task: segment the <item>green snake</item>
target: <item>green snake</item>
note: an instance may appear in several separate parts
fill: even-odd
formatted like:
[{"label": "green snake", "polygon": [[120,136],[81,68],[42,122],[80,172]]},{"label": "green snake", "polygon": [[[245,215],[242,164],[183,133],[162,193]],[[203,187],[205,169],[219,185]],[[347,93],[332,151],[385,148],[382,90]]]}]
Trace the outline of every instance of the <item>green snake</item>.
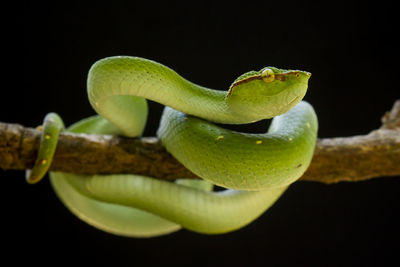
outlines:
[{"label": "green snake", "polygon": [[[200,86],[185,79],[168,67],[153,61],[137,57],[118,56],[99,60],[91,68],[88,75],[87,88],[90,103],[99,115],[84,119],[70,126],[67,131],[77,133],[109,134],[136,137],[141,135],[145,126],[148,111],[146,99],[158,102],[166,106],[163,113],[157,135],[167,150],[182,164],[204,180],[177,179],[174,183],[148,177],[128,174],[108,175],[83,175],[50,172],[51,183],[57,195],[70,211],[89,224],[110,233],[132,237],[150,237],[172,233],[182,227],[199,233],[212,234],[226,233],[241,228],[256,219],[278,199],[289,185],[301,177],[311,162],[316,141],[318,124],[316,115],[311,105],[302,100],[307,90],[310,73],[297,70],[285,70],[268,66],[258,71],[250,71],[238,77],[226,91],[215,90]],[[45,174],[51,162],[57,142],[57,136],[63,125],[58,115],[51,113],[45,119],[38,157],[35,165],[27,177],[28,182],[35,183]],[[242,133],[225,129],[212,123],[235,124],[249,123],[269,118],[273,118],[267,133],[261,134]],[[220,191],[213,191],[213,184],[227,189]]]}]

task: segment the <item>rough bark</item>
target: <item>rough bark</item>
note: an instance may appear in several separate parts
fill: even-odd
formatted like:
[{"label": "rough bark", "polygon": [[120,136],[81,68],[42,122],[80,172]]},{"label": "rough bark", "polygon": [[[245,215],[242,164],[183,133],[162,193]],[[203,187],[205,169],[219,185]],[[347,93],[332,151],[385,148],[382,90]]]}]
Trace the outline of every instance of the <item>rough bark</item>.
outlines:
[{"label": "rough bark", "polygon": [[[91,174],[128,173],[135,173],[168,180],[179,178],[199,178],[183,166],[165,150],[158,139],[154,137],[130,138],[111,136],[61,133],[54,159],[50,169],[56,171]],[[326,183],[333,183],[343,181],[359,181],[376,177],[393,176],[400,175],[400,100],[397,100],[391,111],[384,115],[382,127],[366,135],[338,138],[324,138],[318,140],[313,160],[309,168],[300,180],[314,181]],[[40,136],[40,131],[32,128],[26,128],[17,124],[0,123],[0,168],[5,170],[16,169],[21,170],[32,167],[36,157]]]}]

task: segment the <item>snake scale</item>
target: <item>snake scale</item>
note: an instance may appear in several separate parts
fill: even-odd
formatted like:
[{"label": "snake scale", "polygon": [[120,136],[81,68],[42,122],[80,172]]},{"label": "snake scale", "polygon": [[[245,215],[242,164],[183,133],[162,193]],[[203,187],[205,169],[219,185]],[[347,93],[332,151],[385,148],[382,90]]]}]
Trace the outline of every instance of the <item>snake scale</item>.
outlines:
[{"label": "snake scale", "polygon": [[[132,237],[152,237],[175,232],[182,227],[199,233],[212,234],[226,233],[241,228],[256,219],[278,199],[290,184],[297,180],[307,169],[311,161],[316,141],[318,124],[316,115],[311,105],[302,100],[307,90],[310,73],[297,70],[285,70],[268,66],[258,71],[250,71],[238,77],[226,91],[215,90],[200,86],[185,79],[169,68],[157,62],[137,57],[118,56],[101,59],[92,66],[88,74],[87,89],[90,103],[99,115],[84,119],[67,128],[68,132],[119,135],[131,137],[141,136],[145,126],[148,111],[146,98],[165,105],[157,135],[168,151],[187,168],[204,180],[179,179],[169,182],[138,175],[125,174],[109,175],[81,175],[57,172],[50,172],[51,184],[59,198],[72,213],[89,224],[110,233]],[[57,142],[58,133],[65,127],[56,113],[49,113],[44,121],[40,148],[35,166],[27,174],[27,182],[34,183],[39,181],[45,174],[51,162]],[[243,133],[225,129],[214,123],[245,124],[273,117],[268,133],[260,134]],[[217,185],[226,189],[213,192],[213,185]]]}]

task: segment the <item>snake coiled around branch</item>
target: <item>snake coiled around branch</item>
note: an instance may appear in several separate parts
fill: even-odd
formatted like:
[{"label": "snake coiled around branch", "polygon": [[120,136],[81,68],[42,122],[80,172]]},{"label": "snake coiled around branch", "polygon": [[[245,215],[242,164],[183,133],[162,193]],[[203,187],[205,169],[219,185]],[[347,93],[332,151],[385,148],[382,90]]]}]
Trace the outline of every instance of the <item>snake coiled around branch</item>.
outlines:
[{"label": "snake coiled around branch", "polygon": [[[256,219],[276,201],[290,184],[297,180],[309,166],[315,146],[318,125],[316,115],[311,105],[302,100],[307,90],[310,73],[297,70],[286,70],[270,67],[248,72],[237,78],[226,91],[219,91],[200,86],[188,81],[166,66],[143,58],[122,56],[106,58],[94,63],[89,72],[87,86],[89,101],[99,115],[84,119],[65,129],[70,132],[121,135],[132,137],[140,136],[145,126],[148,111],[146,99],[166,105],[157,134],[168,151],[187,168],[205,180],[178,179],[174,183],[143,176],[127,174],[111,175],[80,175],[54,172],[50,173],[51,183],[57,195],[69,210],[86,222],[102,230],[119,235],[135,237],[151,237],[174,232],[182,227],[199,233],[214,234],[226,233],[241,228]],[[52,112],[46,118],[43,128],[42,143],[35,166],[28,175],[28,182],[37,182],[46,173],[56,146],[58,133],[63,127],[61,119]],[[268,133],[262,134],[252,134],[236,132],[219,127],[213,123],[236,124],[249,123],[273,117]],[[219,192],[212,191],[214,184],[227,189]]]}]

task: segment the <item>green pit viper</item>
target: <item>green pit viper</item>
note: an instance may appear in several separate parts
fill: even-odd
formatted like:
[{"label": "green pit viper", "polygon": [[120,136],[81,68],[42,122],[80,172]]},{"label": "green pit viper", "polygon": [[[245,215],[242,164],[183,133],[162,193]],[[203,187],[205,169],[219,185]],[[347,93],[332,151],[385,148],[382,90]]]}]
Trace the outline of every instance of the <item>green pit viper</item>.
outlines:
[{"label": "green pit viper", "polygon": [[[89,224],[110,233],[132,237],[152,237],[175,232],[182,227],[199,233],[212,234],[226,233],[241,228],[256,219],[278,199],[290,184],[297,180],[309,166],[315,147],[318,124],[316,115],[311,105],[302,100],[307,90],[310,73],[297,70],[285,70],[268,66],[258,71],[250,71],[237,78],[227,91],[214,90],[197,85],[183,78],[173,70],[159,63],[138,57],[118,56],[99,60],[91,68],[88,75],[87,88],[90,103],[99,115],[84,119],[70,126],[67,131],[77,133],[120,135],[131,137],[141,136],[145,126],[148,110],[146,99],[158,102],[166,106],[163,113],[157,135],[167,150],[182,164],[204,180],[178,179],[174,182],[163,181],[144,176],[127,174],[109,175],[81,175],[56,172],[50,172],[51,184],[59,198],[71,212]],[[56,113],[49,113],[44,120],[40,147],[35,165],[27,174],[27,181],[33,184],[42,178],[50,165],[57,144],[58,134],[65,126]],[[212,123],[233,124],[249,123],[273,117],[267,134],[242,133],[222,128]],[[222,191],[213,191],[213,184],[226,188]]]}]

